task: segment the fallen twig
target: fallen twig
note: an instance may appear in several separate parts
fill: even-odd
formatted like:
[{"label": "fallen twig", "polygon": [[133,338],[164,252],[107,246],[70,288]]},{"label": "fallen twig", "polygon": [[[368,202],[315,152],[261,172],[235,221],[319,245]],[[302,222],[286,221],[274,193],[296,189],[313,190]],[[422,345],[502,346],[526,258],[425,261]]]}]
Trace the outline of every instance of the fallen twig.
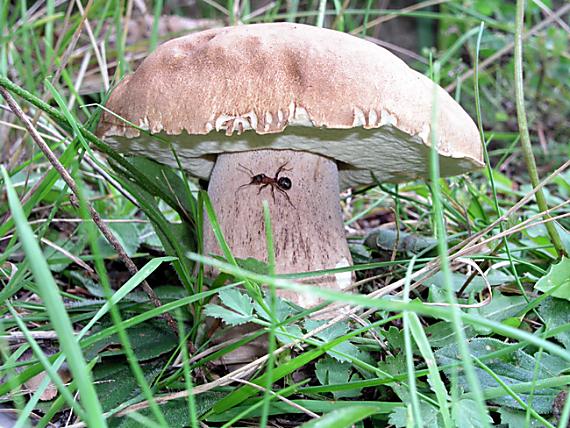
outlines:
[{"label": "fallen twig", "polygon": [[[78,200],[79,190],[75,181],[59,161],[55,155],[39,133],[26,116],[15,100],[5,88],[0,86],[0,93],[4,98],[14,113],[24,124],[32,139],[40,149],[68,186],[72,192],[70,199],[78,205]],[[125,251],[121,244],[113,234],[110,229],[101,218],[97,211],[88,203],[86,203],[88,213],[103,235],[113,247],[126,266],[130,274],[134,276],[138,271],[137,267]],[[141,283],[143,289],[150,299],[153,305],[159,307],[162,305],[158,297],[145,279]],[[164,313],[164,318],[175,333],[178,334],[178,327],[176,322],[169,313]]]}]

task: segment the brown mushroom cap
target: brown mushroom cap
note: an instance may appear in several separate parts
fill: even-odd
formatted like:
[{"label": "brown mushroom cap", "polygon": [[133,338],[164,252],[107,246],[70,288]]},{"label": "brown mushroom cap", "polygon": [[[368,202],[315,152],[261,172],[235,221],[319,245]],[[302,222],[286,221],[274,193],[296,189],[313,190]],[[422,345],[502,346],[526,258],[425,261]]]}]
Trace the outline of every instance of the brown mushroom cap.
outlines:
[{"label": "brown mushroom cap", "polygon": [[441,174],[445,176],[466,172],[482,166],[482,149],[477,128],[466,112],[441,88],[386,50],[374,44],[341,32],[298,24],[272,23],[213,29],[172,40],[162,45],[144,60],[135,73],[120,82],[109,98],[107,108],[128,121],[149,132],[166,138],[158,139],[141,132],[108,113],[104,113],[97,133],[120,150],[151,157],[163,163],[177,165],[169,144],[175,149],[185,168],[198,177],[209,178],[217,154],[270,148],[306,151],[337,160],[342,187],[370,182],[372,171],[380,181],[399,182],[428,176],[433,109],[437,112],[436,127]]}]

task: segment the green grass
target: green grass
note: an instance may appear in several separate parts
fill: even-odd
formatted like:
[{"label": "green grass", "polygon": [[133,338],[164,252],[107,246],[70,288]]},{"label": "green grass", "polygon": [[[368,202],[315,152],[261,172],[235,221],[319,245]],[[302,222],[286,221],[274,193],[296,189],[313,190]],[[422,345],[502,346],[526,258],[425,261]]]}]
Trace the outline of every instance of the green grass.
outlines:
[{"label": "green grass", "polygon": [[[570,401],[561,399],[570,382],[570,296],[565,295],[570,262],[561,255],[570,251],[570,173],[565,166],[549,177],[570,155],[570,99],[567,25],[569,8],[561,2],[444,2],[432,8],[382,9],[372,1],[275,2],[265,9],[255,2],[198,3],[192,7],[169,1],[146,2],[146,36],[133,40],[124,23],[141,18],[140,3],[111,0],[92,2],[87,13],[94,44],[74,3],[17,1],[0,4],[0,85],[11,93],[77,184],[79,207],[70,203],[71,192],[9,109],[0,111],[0,301],[0,409],[16,409],[15,426],[25,426],[32,420],[42,427],[67,419],[72,426],[276,426],[285,421],[297,426],[464,426],[532,426],[567,427]],[[265,267],[233,257],[206,192],[180,168],[171,168],[117,154],[92,134],[107,96],[105,84],[113,85],[161,42],[179,34],[163,34],[160,23],[165,14],[217,23],[291,21],[332,28],[361,36],[389,38],[390,24],[411,22],[418,38],[406,47],[420,57],[409,65],[447,87],[478,124],[485,155],[486,169],[471,175],[440,180],[436,152],[432,152],[430,180],[395,185],[380,183],[342,195],[355,267],[276,276],[270,207],[264,206],[268,263]],[[262,335],[268,340],[268,355],[250,364],[247,382],[235,380],[246,368],[230,373],[213,362]],[[285,305],[277,296],[282,289],[313,294],[354,311],[323,322],[309,317],[324,305],[306,310]],[[432,244],[412,252],[364,245],[364,237],[381,222],[389,221],[408,237]],[[219,314],[222,328],[247,320],[260,326],[260,331],[217,346],[211,341],[205,313]],[[354,274],[359,286],[350,294],[298,284],[300,279],[349,271]],[[88,203],[97,211],[140,269],[132,276],[88,216]],[[210,221],[224,257],[214,258],[201,254],[204,221]],[[159,308],[152,306],[140,286],[146,279],[163,303]],[[485,283],[472,263],[486,272],[493,298],[483,306]],[[52,401],[40,400],[51,380],[59,392]],[[28,392],[28,380],[40,373],[47,375],[38,388]],[[492,61],[487,60],[513,41],[515,49]],[[208,264],[222,272],[216,280],[203,275]],[[178,322],[174,332],[161,316],[170,312]],[[535,198],[528,193],[548,176],[548,182]],[[548,24],[527,39],[523,36],[547,20]],[[73,381],[64,384],[62,369],[70,370]],[[389,296],[383,285],[394,286]]]},{"label": "green grass", "polygon": [[[37,291],[43,302],[51,324],[58,336],[61,349],[67,357],[68,364],[77,384],[82,397],[83,408],[81,413],[89,425],[95,427],[102,427],[106,426],[102,413],[102,409],[93,384],[92,378],[83,354],[76,340],[71,322],[54,279],[44,258],[41,250],[27,221],[7,172],[3,167],[2,173],[8,196],[9,205],[16,225],[16,229],[27,257],[30,262],[30,269],[37,285]],[[61,386],[61,379],[57,383]]]}]

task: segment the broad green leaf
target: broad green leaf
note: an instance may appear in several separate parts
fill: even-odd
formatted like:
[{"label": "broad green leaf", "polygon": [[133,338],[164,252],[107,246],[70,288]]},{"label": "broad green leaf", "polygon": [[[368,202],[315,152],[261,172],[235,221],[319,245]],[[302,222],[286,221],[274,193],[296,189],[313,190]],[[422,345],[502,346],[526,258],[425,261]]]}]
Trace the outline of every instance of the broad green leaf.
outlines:
[{"label": "broad green leaf", "polygon": [[[387,355],[384,360],[379,362],[377,366],[382,371],[391,376],[401,375],[406,373],[406,360],[403,352],[398,352],[391,356]],[[407,386],[403,386],[401,382],[391,382],[387,384],[401,400],[405,402],[409,400],[409,394]]]},{"label": "broad green leaf", "polygon": [[392,229],[380,228],[370,233],[365,239],[365,243],[368,247],[388,251],[393,251],[394,249],[401,252],[405,252],[418,253],[431,247],[432,249],[436,247],[437,243],[437,239],[413,234],[402,231],[398,232]]},{"label": "broad green leaf", "polygon": [[[297,338],[301,337],[303,333],[300,327],[296,324],[288,324],[276,330],[276,336],[279,341],[284,344],[290,343]],[[274,316],[278,322],[284,322],[291,316],[299,312],[298,310],[294,308],[286,301],[278,297],[275,299],[275,311]],[[272,321],[270,314],[268,314],[266,309],[256,302],[255,301],[254,306],[256,314],[262,319],[271,323]],[[266,294],[264,297],[264,301],[267,309],[271,307],[270,296]]]},{"label": "broad green leaf", "polygon": [[[333,347],[331,350],[327,351],[327,354],[342,362],[346,361],[350,360],[341,354],[345,354],[356,358],[360,352],[357,347],[347,340]],[[337,323],[315,335],[316,337],[326,342],[329,342],[344,335],[350,330],[346,323]],[[314,320],[310,319],[305,322],[305,328],[310,331],[324,324],[327,321],[321,320]]]},{"label": "broad green leaf", "polygon": [[[329,341],[345,334],[350,330],[347,324],[343,322],[340,322],[333,325],[318,333],[316,336],[322,340]],[[309,319],[305,321],[305,327],[308,332],[315,329],[326,323],[326,321],[322,320],[317,320]]]},{"label": "broad green leaf", "polygon": [[[411,410],[411,406],[407,407],[396,408],[390,415],[388,422],[398,428],[411,427],[416,426],[413,419],[413,415]],[[424,402],[420,402],[420,409],[422,417],[423,426],[426,428],[438,428],[443,426],[441,419],[438,413],[438,409]]]},{"label": "broad green leaf", "polygon": [[318,380],[323,385],[346,383],[349,379],[352,367],[347,363],[342,363],[330,357],[325,357],[318,361],[315,366],[315,373]]},{"label": "broad green leaf", "polygon": [[[456,424],[457,428],[478,428],[491,425],[493,424],[493,420],[490,415],[481,415],[477,410],[476,403],[470,399],[460,399],[452,403],[452,416]],[[481,419],[486,418],[486,422]]]},{"label": "broad green leaf", "polygon": [[246,323],[252,320],[253,316],[243,315],[228,309],[219,305],[209,304],[205,306],[204,312],[207,316],[220,319],[230,326],[235,326]]},{"label": "broad green leaf", "polygon": [[534,288],[545,293],[555,288],[551,295],[555,297],[570,301],[570,258],[562,257],[561,261],[551,267],[547,274],[536,283]]},{"label": "broad green leaf", "polygon": [[[188,404],[184,399],[178,399],[176,400],[170,400],[160,406],[162,410],[169,428],[183,428],[190,427]],[[207,392],[207,393],[196,395],[195,399],[196,405],[197,415],[200,416],[210,409],[214,403],[218,400],[222,394],[214,392]],[[114,417],[110,419],[110,428],[140,428],[142,424],[127,416],[122,417]],[[147,407],[146,409],[138,410],[137,413],[150,418],[153,415]]]},{"label": "broad green leaf", "polygon": [[550,372],[559,374],[560,375],[566,374],[569,368],[567,362],[561,358],[557,356],[543,353],[541,356],[541,363],[544,367],[548,367]]},{"label": "broad green leaf", "polygon": [[335,358],[340,361],[350,361],[350,359],[341,354],[344,354],[352,357],[359,358],[361,352],[357,346],[348,341],[345,341],[335,346],[329,351],[327,351],[327,354]]},{"label": "broad green leaf", "polygon": [[[429,339],[430,346],[435,349],[446,346],[455,342],[455,334],[452,325],[446,321],[440,321],[426,327],[425,332]],[[468,340],[475,335],[475,330],[470,326],[464,326],[464,334]]]},{"label": "broad green leaf", "polygon": [[[278,328],[275,333],[277,338],[282,344],[286,344],[290,343],[297,338],[301,337],[303,333],[300,327],[296,324],[290,324]],[[275,319],[279,322],[284,322],[291,316],[299,312],[299,310],[294,308],[291,304],[281,298],[277,297],[275,301],[274,314]],[[272,318],[266,309],[269,309],[272,305],[270,300],[270,296],[266,294],[264,297],[265,308],[260,305],[256,301],[254,304],[256,314],[262,319],[270,323],[272,322]]]},{"label": "broad green leaf", "polygon": [[386,329],[382,329],[380,330],[382,334],[386,340],[392,350],[404,349],[403,332],[395,326],[391,326]]},{"label": "broad green leaf", "polygon": [[[570,323],[570,303],[566,300],[554,298],[547,298],[538,306],[538,312],[545,321],[547,330],[550,330]],[[570,331],[567,330],[554,336],[566,349],[570,351]]]},{"label": "broad green leaf", "polygon": [[173,350],[178,344],[178,338],[174,333],[162,319],[157,319],[129,329],[127,331],[132,348],[139,361],[146,361]]},{"label": "broad green leaf", "polygon": [[205,308],[205,314],[208,316],[221,319],[227,324],[231,326],[234,326],[246,323],[253,319],[253,303],[251,298],[233,287],[219,292],[219,297],[222,302],[228,308],[213,304],[208,304]]},{"label": "broad green leaf", "polygon": [[[133,350],[139,361],[146,361],[157,357],[174,349],[178,344],[178,338],[163,320],[159,319],[155,319],[148,322],[137,325],[126,330]],[[117,335],[113,335],[98,343],[96,347],[90,349],[90,355],[97,349],[101,350],[112,345],[119,345],[120,341]],[[120,350],[116,353],[121,353],[124,351]]]},{"label": "broad green leaf", "polygon": [[568,255],[569,252],[570,254],[570,231],[564,228],[559,224],[556,222],[554,222],[557,230],[561,238],[561,240]]},{"label": "broad green leaf", "polygon": [[[342,384],[347,384],[353,381],[361,380],[357,374],[353,374],[351,378],[352,365],[348,363],[343,363],[329,357],[325,357],[318,361],[315,367],[315,374],[321,385]],[[361,388],[356,388],[353,390],[333,392],[335,399],[346,397],[356,397],[360,395]]]},{"label": "broad green leaf", "polygon": [[[192,195],[188,195],[186,185],[175,169],[156,162],[147,158],[139,157],[130,157],[126,159],[132,165],[142,174],[156,186],[154,189],[146,189],[166,202],[180,214],[184,218],[190,218],[196,203]],[[189,196],[193,200],[188,200]]]},{"label": "broad green leaf", "polygon": [[[277,297],[275,301],[275,312],[273,315],[278,322],[283,322],[292,315],[298,313],[299,311],[293,308],[293,306],[286,301],[278,297]],[[254,307],[256,312],[260,317],[262,319],[266,321],[271,322],[272,318],[262,306],[255,302]],[[267,309],[271,307],[271,301],[270,296],[266,294],[264,297],[264,301]]]},{"label": "broad green leaf", "polygon": [[[71,237],[66,236],[52,241],[54,244],[73,255],[78,255],[82,253],[87,241],[83,225],[80,225],[77,230],[75,236]],[[43,251],[44,256],[49,264],[51,272],[61,272],[71,264],[74,261],[58,250],[49,245],[45,245]],[[46,238],[51,240],[51,234]]]},{"label": "broad green leaf", "polygon": [[[103,407],[104,411],[112,410],[126,401],[135,397],[142,393],[134,377],[129,366],[126,362],[114,362],[106,361],[96,366],[94,372],[95,386]],[[147,381],[151,383],[161,371],[161,363],[154,362],[147,364],[142,364],[141,368]]]},{"label": "broad green leaf", "polygon": [[231,288],[230,289],[226,289],[219,292],[219,296],[224,305],[240,314],[244,316],[252,316],[253,310],[253,303],[251,298],[238,290],[239,289]]},{"label": "broad green leaf", "polygon": [[[153,308],[127,319],[123,319],[124,327],[128,329],[166,313],[193,303],[209,298],[215,294],[216,290],[207,290],[164,305],[157,308]],[[92,334],[81,341],[82,348],[87,348],[96,346],[108,337],[116,333],[118,329],[116,325],[111,325],[98,332]],[[35,364],[25,370],[17,376],[18,382],[24,382],[41,372],[41,364]],[[7,393],[11,388],[10,384],[6,382],[0,384],[0,396]],[[138,284],[143,276],[137,276],[143,272],[139,271],[139,273],[131,278],[124,286],[125,288],[131,280],[136,279],[133,283]],[[108,309],[106,303],[100,310],[99,314],[104,314]],[[115,303],[119,300],[114,299]]]},{"label": "broad green leaf", "polygon": [[[494,321],[501,322],[516,315],[527,306],[526,299],[522,296],[506,296],[502,294],[497,290],[493,290],[493,297],[490,303],[478,309],[479,315]],[[478,327],[476,332],[486,335],[493,333],[490,329],[482,327]]]},{"label": "broad green leaf", "polygon": [[[284,344],[290,343],[297,338],[301,337],[303,333],[300,327],[296,324],[288,324],[276,330],[276,336],[279,341]],[[278,322],[284,322],[289,317],[298,311],[284,300],[277,297],[275,304],[275,313],[273,314]],[[271,323],[272,320],[266,309],[256,302],[255,301],[254,306],[256,314],[262,319]],[[271,307],[270,296],[265,295],[264,300],[267,309]]]},{"label": "broad green leaf", "polygon": [[339,428],[350,427],[355,423],[364,419],[372,414],[376,413],[376,409],[374,407],[360,406],[356,406],[335,410],[322,417],[319,419],[315,419],[300,426],[303,428]]},{"label": "broad green leaf", "polygon": [[152,249],[156,251],[164,252],[165,250],[163,245],[154,228],[151,223],[145,223],[147,224],[137,225],[138,233],[140,240],[140,244],[144,246]]},{"label": "broad green leaf", "polygon": [[286,344],[293,342],[295,339],[303,336],[303,332],[299,326],[295,324],[285,325],[285,330],[288,334],[280,333],[280,329],[276,331],[276,337],[281,343]]},{"label": "broad green leaf", "polygon": [[[178,223],[171,223],[163,213],[158,204],[155,197],[150,193],[152,185],[145,186],[131,180],[123,179],[121,183],[125,189],[135,197],[146,216],[151,222],[157,235],[161,242],[163,247],[168,255],[177,257],[177,260],[172,263],[181,280],[187,289],[192,289],[193,281],[191,277],[191,272],[194,264],[185,257],[186,252],[195,250],[196,246],[196,240],[195,231],[186,222]],[[130,175],[116,164],[112,163],[118,170],[120,174],[125,174]]]},{"label": "broad green leaf", "polygon": [[[493,270],[486,276],[491,286],[500,285],[512,282],[514,279],[512,276],[497,270]],[[469,277],[469,275],[455,272],[451,274],[452,280],[452,286],[454,291],[458,291],[464,284]],[[483,290],[486,285],[484,281],[481,277],[477,276],[471,282],[465,291],[468,293],[473,291],[478,292]],[[436,287],[440,289],[445,289],[446,285],[444,275],[440,271],[430,279],[431,287]]]},{"label": "broad green leaf", "polygon": [[501,407],[498,411],[501,417],[500,422],[508,428],[519,428],[523,427],[534,428],[539,428],[545,426],[535,419],[531,418],[530,417],[529,424],[527,424],[526,415],[526,411],[517,410],[506,407]]},{"label": "broad green leaf", "polygon": [[[510,354],[504,354],[499,358],[488,360],[486,364],[503,382],[511,387],[521,383],[537,381],[558,376],[558,366],[548,367],[544,363],[550,360],[542,359],[535,374],[537,363],[536,358],[519,349],[514,349]],[[507,348],[510,345],[495,339],[486,338],[482,339],[474,339],[469,342],[469,347],[471,354],[480,359],[491,353]],[[538,413],[545,414],[551,411],[553,401],[559,391],[553,388],[537,389],[534,392],[532,399],[532,406]],[[436,357],[439,364],[462,364],[456,343],[437,350]],[[483,392],[487,389],[495,388],[499,386],[493,377],[479,367],[475,367],[475,371],[478,376]],[[513,408],[520,409],[521,407],[516,401],[505,392],[503,396],[494,398],[493,402]],[[458,380],[459,386],[468,391],[469,385],[463,372],[459,372]],[[519,397],[526,403],[529,398],[529,393],[519,393]],[[451,376],[451,369],[446,369],[446,373]]]},{"label": "broad green leaf", "polygon": [[550,237],[548,234],[547,228],[543,224],[539,224],[532,227],[525,229],[522,233],[523,236],[520,240],[520,245],[531,247],[542,247],[535,250],[538,253],[542,255],[547,258],[551,258],[555,257],[556,253],[554,249],[551,245]]},{"label": "broad green leaf", "polygon": [[477,11],[485,15],[490,16],[497,11],[501,11],[500,5],[497,0],[475,0],[474,5]]},{"label": "broad green leaf", "polygon": [[[110,223],[109,226],[115,236],[119,241],[122,245],[128,256],[132,257],[136,252],[140,245],[140,236],[136,224],[132,223]],[[101,244],[102,244],[107,241],[102,241]]]}]

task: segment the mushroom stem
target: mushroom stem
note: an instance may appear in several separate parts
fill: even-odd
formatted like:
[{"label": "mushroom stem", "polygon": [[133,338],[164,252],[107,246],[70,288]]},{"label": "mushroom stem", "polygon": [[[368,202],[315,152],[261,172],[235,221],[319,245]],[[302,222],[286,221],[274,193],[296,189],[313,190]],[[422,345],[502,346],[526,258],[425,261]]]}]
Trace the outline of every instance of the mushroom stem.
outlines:
[{"label": "mushroom stem", "polygon": [[[316,271],[350,266],[352,262],[345,235],[340,207],[338,170],[335,162],[325,157],[306,152],[286,150],[258,150],[245,152],[229,153],[219,155],[211,175],[208,191],[224,236],[235,257],[244,259],[249,257],[267,262],[267,254],[262,204],[264,199],[269,202],[276,262],[276,274],[295,273]],[[307,278],[304,282],[319,286],[342,290],[350,286],[352,278],[351,272]],[[285,290],[279,290],[278,295],[294,302],[303,307],[310,307],[320,303],[321,299],[309,294],[301,295]],[[221,254],[211,227],[206,227],[203,250],[207,254]],[[290,189],[286,180],[279,182],[277,178],[289,178]],[[276,173],[281,167],[280,174],[276,178]]]}]

